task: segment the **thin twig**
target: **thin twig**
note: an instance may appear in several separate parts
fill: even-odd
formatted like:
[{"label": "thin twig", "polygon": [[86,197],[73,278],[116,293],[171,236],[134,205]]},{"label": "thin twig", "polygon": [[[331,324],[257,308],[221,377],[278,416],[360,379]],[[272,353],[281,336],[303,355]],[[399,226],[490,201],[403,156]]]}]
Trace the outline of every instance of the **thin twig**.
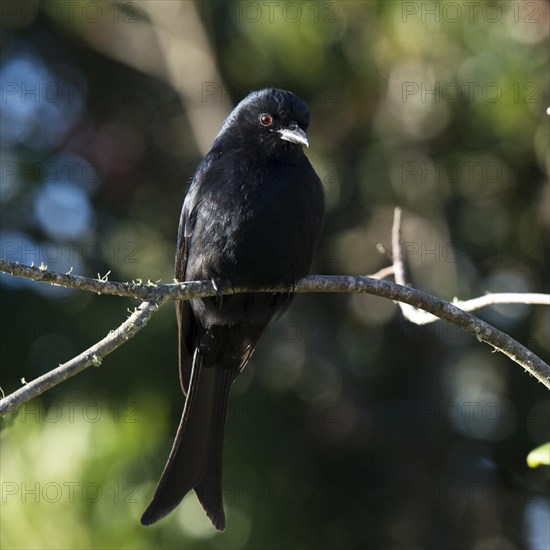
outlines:
[{"label": "thin twig", "polygon": [[156,302],[162,299],[173,300],[177,299],[186,300],[192,297],[198,297],[211,296],[212,286],[210,282],[193,281],[193,282],[160,285],[150,281],[143,283],[142,281],[122,282],[109,281],[106,277],[98,278],[92,278],[51,271],[43,266],[30,266],[0,259],[0,271],[12,275],[27,278],[35,281],[49,283],[53,285],[93,292],[97,294],[112,295],[135,298],[144,301]]},{"label": "thin twig", "polygon": [[[542,383],[550,389],[550,366],[532,352],[509,336],[487,323],[451,303],[418,290],[393,283],[389,281],[370,279],[366,277],[342,276],[310,276],[300,281],[297,286],[300,292],[332,292],[367,293],[390,299],[430,313],[439,319],[443,319],[471,333],[479,340],[491,345],[494,349],[503,353],[519,364]],[[550,295],[540,295],[544,301],[539,303],[547,304],[550,299]]]},{"label": "thin twig", "polygon": [[[550,295],[539,293],[487,293],[486,295],[465,301],[454,298],[452,304],[467,312],[475,311],[487,307],[502,304],[516,304],[545,305],[550,306]],[[411,307],[404,304],[399,304],[405,317],[405,312],[403,308],[407,308],[407,312],[406,319],[417,325],[426,325],[438,321],[439,318],[421,309]]]},{"label": "thin twig", "polygon": [[392,228],[392,257],[395,281],[397,284],[406,285],[405,272],[401,242],[401,208],[397,207],[394,210],[394,218]]},{"label": "thin twig", "polygon": [[[501,304],[525,304],[550,305],[550,295],[539,293],[488,293],[483,296],[474,298],[469,300],[461,300],[454,298],[452,303],[464,311],[471,312],[490,306]],[[405,264],[402,250],[401,237],[401,209],[397,206],[394,210],[394,219],[392,227],[392,257],[395,282],[406,287]],[[400,301],[399,306],[405,319],[417,325],[424,325],[438,321],[438,317],[418,308],[409,305]]]},{"label": "thin twig", "polygon": [[[405,265],[402,251],[401,226],[401,208],[397,207],[394,210],[394,215],[391,238],[392,242],[392,259],[394,270],[394,278],[396,283],[401,285],[406,286]],[[426,324],[432,322],[432,320],[437,320],[437,317],[420,309],[411,306],[405,303],[399,302],[398,304],[405,319],[418,325]]]},{"label": "thin twig", "polygon": [[368,276],[374,279],[384,279],[393,275],[394,275],[394,266],[393,265],[389,266],[388,266],[381,269],[375,273]]}]

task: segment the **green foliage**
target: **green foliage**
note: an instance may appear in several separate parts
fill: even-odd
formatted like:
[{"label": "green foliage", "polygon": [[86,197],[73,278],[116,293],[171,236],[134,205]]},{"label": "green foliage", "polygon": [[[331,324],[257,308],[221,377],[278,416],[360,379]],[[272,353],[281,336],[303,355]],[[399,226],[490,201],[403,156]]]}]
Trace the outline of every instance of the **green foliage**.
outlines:
[{"label": "green foliage", "polygon": [[550,466],[550,443],[547,443],[534,449],[528,454],[527,459],[527,463],[529,467],[534,468],[543,465]]},{"label": "green foliage", "polygon": [[[172,2],[7,2],[2,14],[2,172],[0,201],[2,257],[84,275],[109,274],[112,280],[172,280],[177,222],[186,187],[200,158],[193,118],[201,105],[206,129],[208,112],[230,107],[250,90],[272,85],[296,91],[311,107],[310,156],[327,189],[328,215],[313,272],[336,274],[370,274],[389,263],[376,245],[389,249],[393,206],[404,208],[403,238],[413,285],[445,298],[468,298],[490,291],[549,292],[548,197],[548,10],[546,2],[471,3],[449,2]],[[414,327],[402,321],[395,305],[371,296],[299,296],[287,314],[270,325],[253,360],[232,391],[224,466],[228,530],[217,535],[192,494],[175,513],[150,529],[138,525],[167,456],[184,400],[178,382],[175,319],[170,307],[163,308],[142,333],[96,367],[66,382],[3,423],[2,451],[2,548],[378,548],[433,548],[512,548],[548,546],[548,476],[524,464],[528,450],[550,439],[550,402],[544,388],[525,376],[519,367],[445,324]],[[82,351],[120,324],[137,302],[18,282],[1,276],[2,390],[7,393]],[[515,305],[489,308],[479,314],[545,358],[550,350],[548,309]],[[194,5],[197,23],[186,26]]]}]

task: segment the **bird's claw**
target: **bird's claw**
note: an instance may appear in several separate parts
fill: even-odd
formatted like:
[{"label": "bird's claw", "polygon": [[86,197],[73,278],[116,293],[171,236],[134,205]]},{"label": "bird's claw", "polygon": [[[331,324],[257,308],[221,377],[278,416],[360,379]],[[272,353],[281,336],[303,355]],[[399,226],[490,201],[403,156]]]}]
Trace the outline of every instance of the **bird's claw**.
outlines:
[{"label": "bird's claw", "polygon": [[210,279],[216,293],[216,302],[219,310],[221,309],[223,304],[223,297],[224,297],[223,293],[224,289],[232,288],[231,284],[228,281],[219,279]]},{"label": "bird's claw", "polygon": [[292,299],[296,285],[294,283],[290,283],[288,284],[287,285],[287,289],[286,293],[284,293],[285,298],[285,302],[284,303],[286,308],[289,305]]}]

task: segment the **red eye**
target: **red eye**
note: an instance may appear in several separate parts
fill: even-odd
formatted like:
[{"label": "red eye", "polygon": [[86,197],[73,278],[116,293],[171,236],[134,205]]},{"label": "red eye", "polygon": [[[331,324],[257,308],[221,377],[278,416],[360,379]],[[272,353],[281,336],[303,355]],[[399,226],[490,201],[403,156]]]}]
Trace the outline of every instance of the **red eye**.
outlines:
[{"label": "red eye", "polygon": [[263,126],[269,126],[272,124],[273,120],[272,116],[266,113],[264,113],[260,115],[259,119],[260,121]]}]

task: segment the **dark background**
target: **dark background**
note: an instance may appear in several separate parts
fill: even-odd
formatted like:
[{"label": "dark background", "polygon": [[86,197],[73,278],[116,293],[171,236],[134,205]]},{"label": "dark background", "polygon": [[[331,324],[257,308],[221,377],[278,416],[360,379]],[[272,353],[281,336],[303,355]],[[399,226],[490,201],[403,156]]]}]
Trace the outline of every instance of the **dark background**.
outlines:
[{"label": "dark background", "polygon": [[[312,273],[369,274],[390,263],[376,245],[389,249],[393,207],[403,207],[403,237],[412,285],[444,298],[472,298],[488,291],[549,292],[548,75],[549,4],[545,2],[196,2],[185,1],[105,2],[2,2],[0,136],[2,144],[0,193],[2,258],[90,276],[109,272],[111,280],[172,280],[177,223],[188,182],[225,116],[248,91],[273,85],[295,91],[311,109],[309,157],[325,184],[328,205],[326,223]],[[92,368],[24,407],[3,424],[1,538],[2,548],[374,548],[541,549],[550,547],[549,471],[527,469],[525,457],[532,448],[550,439],[550,402],[547,391],[511,360],[443,322],[418,328],[404,321],[396,305],[376,297],[310,294],[297,297],[289,312],[271,324],[248,368],[232,389],[224,458],[224,481],[228,528],[224,534],[215,533],[192,493],[170,517],[147,530],[138,523],[164,465],[183,403],[178,381],[175,314],[167,304],[133,340]],[[87,348],[123,321],[138,301],[50,287],[1,275],[2,389],[6,394]],[[487,308],[478,314],[547,359],[550,345],[548,307],[515,305]]]}]

